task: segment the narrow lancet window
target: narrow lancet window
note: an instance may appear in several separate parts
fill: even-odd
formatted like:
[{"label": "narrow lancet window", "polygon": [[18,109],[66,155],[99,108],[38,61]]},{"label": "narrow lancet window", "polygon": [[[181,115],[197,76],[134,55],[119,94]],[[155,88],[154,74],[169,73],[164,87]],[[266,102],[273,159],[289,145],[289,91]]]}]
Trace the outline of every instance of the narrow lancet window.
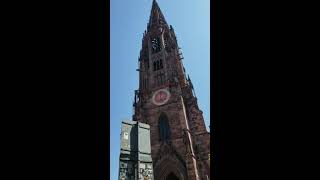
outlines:
[{"label": "narrow lancet window", "polygon": [[167,116],[163,113],[162,113],[159,118],[159,123],[160,137],[160,141],[168,141],[170,138],[170,129]]}]

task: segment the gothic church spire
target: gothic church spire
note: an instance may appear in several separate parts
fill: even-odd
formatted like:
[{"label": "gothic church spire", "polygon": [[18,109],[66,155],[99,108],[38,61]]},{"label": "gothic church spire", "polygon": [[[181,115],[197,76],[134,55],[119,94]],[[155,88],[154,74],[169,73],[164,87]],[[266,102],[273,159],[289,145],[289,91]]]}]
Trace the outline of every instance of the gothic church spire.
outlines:
[{"label": "gothic church spire", "polygon": [[157,2],[155,1],[157,0],[153,0],[150,16],[148,25],[148,29],[152,27],[159,26],[168,26],[168,24],[167,24],[163,14],[161,11],[161,10]]}]

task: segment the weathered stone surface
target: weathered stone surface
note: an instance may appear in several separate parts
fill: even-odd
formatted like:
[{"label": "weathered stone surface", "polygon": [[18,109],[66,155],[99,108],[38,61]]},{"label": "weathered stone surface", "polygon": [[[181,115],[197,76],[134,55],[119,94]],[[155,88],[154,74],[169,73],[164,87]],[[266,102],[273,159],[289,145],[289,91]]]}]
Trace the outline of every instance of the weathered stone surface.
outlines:
[{"label": "weathered stone surface", "polygon": [[[179,50],[175,34],[172,27],[167,24],[157,3],[154,0],[149,23],[148,28],[144,35],[142,48],[140,55],[139,67],[144,70],[139,71],[139,87],[140,97],[134,108],[134,112],[133,119],[150,125],[151,141],[151,155],[153,160],[155,180],[164,180],[169,176],[174,176],[181,180],[207,180],[210,175],[210,162],[209,158],[210,150],[210,134],[206,129],[202,113],[198,106],[196,98],[193,93],[191,80],[186,77]],[[170,139],[167,141],[160,141],[159,122],[159,117],[163,112],[168,118],[168,123],[170,131]],[[155,105],[152,100],[153,95],[157,90],[165,88],[170,92],[170,98],[164,105]],[[153,37],[159,37],[160,41],[161,51],[153,53],[152,47],[157,45],[151,43]],[[153,65],[161,58],[163,63],[163,68],[154,71]],[[164,79],[159,79],[160,73],[164,73]]]}]

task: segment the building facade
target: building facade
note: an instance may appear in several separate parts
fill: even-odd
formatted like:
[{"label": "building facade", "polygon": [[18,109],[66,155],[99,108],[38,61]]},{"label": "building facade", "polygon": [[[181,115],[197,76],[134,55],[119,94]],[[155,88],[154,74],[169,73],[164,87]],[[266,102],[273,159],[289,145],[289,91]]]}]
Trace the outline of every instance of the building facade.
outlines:
[{"label": "building facade", "polygon": [[156,1],[153,0],[152,8],[148,25],[143,37],[139,60],[139,89],[135,91],[133,120],[148,124],[150,125],[151,141],[151,153],[153,162],[154,176],[155,180],[168,180],[172,179],[187,180],[205,180],[210,179],[210,134],[207,130],[204,121],[203,112],[199,109],[191,80],[186,74],[182,61],[183,57],[179,47],[177,41],[173,27],[168,25]]}]

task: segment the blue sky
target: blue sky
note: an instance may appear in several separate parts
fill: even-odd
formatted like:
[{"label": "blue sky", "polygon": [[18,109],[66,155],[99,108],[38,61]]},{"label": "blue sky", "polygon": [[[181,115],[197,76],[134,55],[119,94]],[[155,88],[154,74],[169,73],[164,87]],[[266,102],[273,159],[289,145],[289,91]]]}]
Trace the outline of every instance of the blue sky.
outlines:
[{"label": "blue sky", "polygon": [[[151,9],[152,0],[111,0],[110,5],[110,60],[111,58],[110,67],[110,117],[110,180],[118,180],[118,171],[119,161],[121,121],[126,120],[131,120],[133,112],[132,104],[134,96],[134,90],[138,88],[138,73],[136,70],[138,67],[138,59],[141,46],[143,33],[146,29]],[[178,43],[182,50],[184,58],[183,63],[187,73],[192,80],[197,97],[199,106],[203,113],[207,128],[210,124],[210,0],[201,0],[197,1],[183,0],[157,0],[158,3],[168,23],[173,26],[177,37]]]}]

